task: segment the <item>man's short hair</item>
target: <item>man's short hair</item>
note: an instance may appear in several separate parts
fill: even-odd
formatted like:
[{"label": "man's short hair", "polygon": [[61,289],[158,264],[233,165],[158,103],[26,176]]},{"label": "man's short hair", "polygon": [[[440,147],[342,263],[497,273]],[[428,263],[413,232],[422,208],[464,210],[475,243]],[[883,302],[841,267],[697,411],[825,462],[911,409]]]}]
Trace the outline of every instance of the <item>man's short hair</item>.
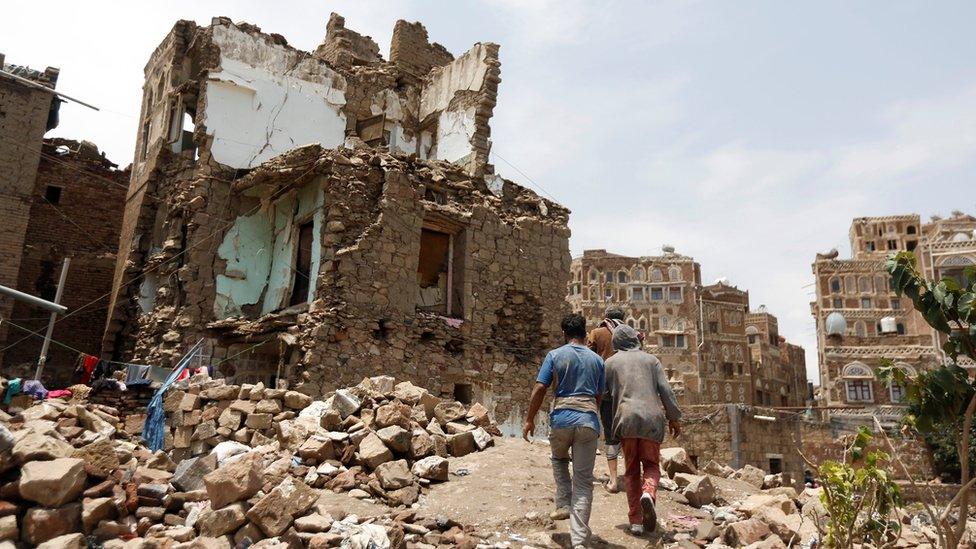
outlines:
[{"label": "man's short hair", "polygon": [[605,312],[605,318],[623,321],[625,317],[625,312],[619,307],[613,306],[607,308]]},{"label": "man's short hair", "polygon": [[583,339],[586,337],[586,322],[584,317],[579,314],[569,314],[562,319],[561,326],[562,331],[567,337]]}]

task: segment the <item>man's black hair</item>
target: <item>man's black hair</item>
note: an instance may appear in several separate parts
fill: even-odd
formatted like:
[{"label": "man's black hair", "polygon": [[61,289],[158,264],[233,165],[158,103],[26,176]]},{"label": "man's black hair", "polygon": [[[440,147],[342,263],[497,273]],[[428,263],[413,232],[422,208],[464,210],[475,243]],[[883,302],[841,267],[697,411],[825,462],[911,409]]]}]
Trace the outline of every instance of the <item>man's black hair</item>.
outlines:
[{"label": "man's black hair", "polygon": [[562,319],[561,326],[563,333],[569,338],[586,339],[586,320],[581,314],[571,314],[566,316]]}]

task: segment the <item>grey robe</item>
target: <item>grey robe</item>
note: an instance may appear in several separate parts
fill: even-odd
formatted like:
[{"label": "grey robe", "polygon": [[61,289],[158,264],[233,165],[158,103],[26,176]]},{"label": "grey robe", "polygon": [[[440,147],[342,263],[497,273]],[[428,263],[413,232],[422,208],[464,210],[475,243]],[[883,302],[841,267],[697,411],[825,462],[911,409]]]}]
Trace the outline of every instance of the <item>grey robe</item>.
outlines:
[{"label": "grey robe", "polygon": [[637,332],[629,326],[621,325],[613,331],[613,346],[618,352],[605,361],[608,394],[613,404],[613,433],[618,440],[624,438],[639,438],[662,442],[665,434],[665,420],[678,420],[681,416],[674,393],[669,384],[660,361],[654,356],[641,350]]}]

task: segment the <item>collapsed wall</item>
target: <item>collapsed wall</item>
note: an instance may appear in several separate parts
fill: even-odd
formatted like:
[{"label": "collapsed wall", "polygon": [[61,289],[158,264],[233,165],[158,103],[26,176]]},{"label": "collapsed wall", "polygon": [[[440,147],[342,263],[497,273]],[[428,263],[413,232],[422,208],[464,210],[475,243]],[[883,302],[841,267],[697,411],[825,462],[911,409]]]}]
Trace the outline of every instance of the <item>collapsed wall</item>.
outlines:
[{"label": "collapsed wall", "polygon": [[148,63],[142,126],[138,142],[103,355],[118,360],[169,364],[198,339],[205,339],[206,363],[221,363],[220,374],[238,383],[281,382],[313,395],[382,372],[465,402],[483,400],[501,418],[515,422],[545,349],[557,343],[569,262],[567,210],[493,174],[489,158],[488,123],[499,82],[496,44],[478,44],[455,60],[440,46],[428,44],[422,25],[398,24],[390,63],[379,58],[369,39],[346,29],[340,17],[331,18],[325,42],[313,54],[293,49],[281,36],[219,18],[206,28],[179,21]]}]

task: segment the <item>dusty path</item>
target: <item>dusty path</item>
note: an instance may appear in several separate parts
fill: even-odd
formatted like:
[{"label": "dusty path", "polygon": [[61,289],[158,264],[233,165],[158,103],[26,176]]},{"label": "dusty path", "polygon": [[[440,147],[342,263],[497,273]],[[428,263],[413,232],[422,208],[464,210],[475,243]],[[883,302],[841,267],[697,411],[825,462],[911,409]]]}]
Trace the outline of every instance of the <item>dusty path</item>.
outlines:
[{"label": "dusty path", "polygon": [[[496,446],[482,452],[451,460],[451,482],[434,486],[429,495],[422,503],[422,509],[431,513],[446,515],[465,524],[477,525],[480,531],[497,534],[497,540],[526,541],[536,546],[557,545],[568,546],[568,521],[558,521],[553,526],[547,515],[553,508],[554,486],[550,465],[548,445],[542,442],[527,443],[520,439],[496,438]],[[706,513],[688,506],[682,496],[662,490],[659,495],[659,532],[648,539],[635,538],[627,533],[627,505],[624,493],[609,494],[598,481],[594,488],[594,501],[591,524],[595,536],[594,547],[656,547],[677,532],[691,530]],[[721,479],[716,486],[727,500],[756,490],[738,481]],[[596,479],[607,479],[606,460],[600,455],[597,460]]]}]

